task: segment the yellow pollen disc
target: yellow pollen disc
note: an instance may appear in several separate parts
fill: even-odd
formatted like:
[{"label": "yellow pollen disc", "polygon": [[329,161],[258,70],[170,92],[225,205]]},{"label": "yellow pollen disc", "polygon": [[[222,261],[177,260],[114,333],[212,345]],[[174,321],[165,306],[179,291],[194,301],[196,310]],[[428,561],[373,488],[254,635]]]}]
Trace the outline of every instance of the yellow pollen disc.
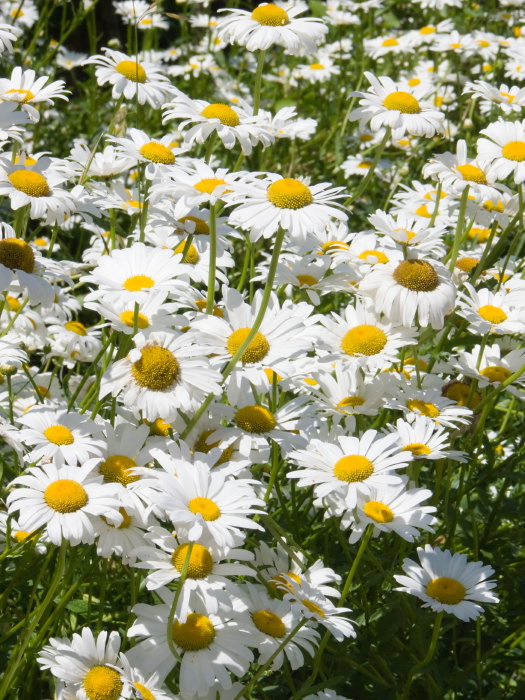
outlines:
[{"label": "yellow pollen disc", "polygon": [[195,223],[195,229],[192,235],[209,235],[210,231],[209,227],[206,221],[201,218],[192,216],[186,216],[180,219],[181,223],[184,223],[188,221],[191,221]]},{"label": "yellow pollen disc", "polygon": [[357,165],[358,168],[365,169],[370,169],[371,165],[372,165],[372,161],[368,160],[369,161],[363,161]]},{"label": "yellow pollen disc", "polygon": [[143,700],[155,700],[155,697],[151,691],[145,686],[142,683],[138,682],[134,682],[134,686],[139,692]]},{"label": "yellow pollen disc", "polygon": [[267,190],[267,199],[278,208],[296,210],[312,204],[313,198],[310,188],[298,180],[291,178],[283,178],[271,184]]},{"label": "yellow pollen disc", "polygon": [[301,286],[307,286],[309,287],[314,285],[318,283],[317,279],[311,275],[306,275],[300,274],[296,276],[296,278]]},{"label": "yellow pollen disc", "polygon": [[139,63],[132,61],[126,60],[120,62],[115,66],[115,70],[125,77],[128,80],[140,83],[145,83],[147,78],[145,69]]},{"label": "yellow pollen disc", "polygon": [[421,443],[411,443],[402,448],[402,451],[409,451],[415,456],[426,455],[432,453],[428,446]]},{"label": "yellow pollen disc", "polygon": [[386,39],[382,42],[381,46],[386,47],[390,47],[399,45],[399,42],[394,38],[388,38],[390,39]]},{"label": "yellow pollen disc", "polygon": [[490,229],[476,227],[472,227],[468,233],[468,238],[472,240],[476,238],[479,243],[483,243],[487,241],[490,235]]},{"label": "yellow pollen disc", "polygon": [[[205,312],[206,307],[207,303],[205,299],[197,300],[195,303],[198,308],[200,312]],[[221,308],[214,304],[212,315],[222,318],[224,317],[224,312]]]},{"label": "yellow pollen disc", "polygon": [[[208,437],[215,431],[211,428],[210,430],[204,431],[197,439],[194,444],[193,449],[194,452],[202,452],[207,454],[214,448],[219,447],[220,441],[209,444],[207,441]],[[233,444],[223,450],[221,456],[213,466],[218,466],[230,460],[232,454],[233,454],[234,447]]]},{"label": "yellow pollen disc", "polygon": [[197,651],[208,647],[213,641],[215,637],[215,629],[213,624],[207,616],[196,613],[191,613],[187,615],[186,623],[182,623],[175,621],[172,628],[172,635],[173,641],[185,651]]},{"label": "yellow pollen disc", "polygon": [[421,82],[422,81],[418,78],[411,78],[408,82],[408,84],[410,87],[414,87],[420,84]]},{"label": "yellow pollen disc", "polygon": [[438,287],[439,283],[439,278],[433,266],[424,260],[414,259],[412,260],[406,260],[400,263],[393,272],[393,276],[396,282],[406,288],[416,292],[427,292],[432,291]]},{"label": "yellow pollen disc", "polygon": [[264,371],[267,377],[270,384],[273,384],[274,380],[274,377],[276,382],[282,381],[283,377],[275,372],[270,368],[265,368]]},{"label": "yellow pollen disc", "polygon": [[489,304],[487,305],[481,306],[478,310],[479,315],[485,320],[493,324],[497,324],[501,323],[507,319],[507,314],[500,308]]},{"label": "yellow pollen disc", "polygon": [[175,157],[171,150],[166,146],[160,143],[152,141],[145,144],[139,148],[139,153],[145,158],[155,163],[167,164],[171,164],[175,163]]},{"label": "yellow pollen disc", "polygon": [[458,49],[462,47],[463,45],[460,43],[452,43],[451,42],[450,47],[454,49]]},{"label": "yellow pollen disc", "polygon": [[348,331],[341,340],[341,349],[349,355],[354,356],[360,354],[370,356],[380,353],[384,348],[387,342],[387,336],[382,330],[372,325],[364,324],[355,327]]},{"label": "yellow pollen disc", "polygon": [[45,177],[39,173],[29,170],[19,169],[21,170],[16,170],[9,175],[8,178],[15,189],[22,192],[31,197],[46,197],[50,195],[51,191]]},{"label": "yellow pollen disc", "polygon": [[81,484],[73,480],[67,479],[60,479],[49,484],[44,492],[44,499],[49,507],[61,513],[73,513],[85,506],[88,502],[88,496],[85,490]]},{"label": "yellow pollen disc", "polygon": [[500,213],[504,213],[505,207],[504,203],[499,198],[497,204],[495,204],[491,201],[489,200],[483,203],[483,206],[486,210],[491,211],[496,211]]},{"label": "yellow pollen disc", "polygon": [[[208,549],[202,545],[194,543],[189,558],[187,573],[187,577],[194,579],[204,579],[210,574],[213,568],[213,559]],[[172,555],[172,562],[175,568],[180,572],[182,572],[190,543],[185,543],[178,546]]]},{"label": "yellow pollen disc", "polygon": [[436,32],[436,28],[433,26],[423,26],[419,31],[420,34],[426,35],[431,34]]},{"label": "yellow pollen disc", "polygon": [[150,434],[162,437],[169,437],[169,431],[172,426],[161,418],[157,418],[155,421],[150,424]]},{"label": "yellow pollen disc", "polygon": [[74,437],[71,431],[67,427],[60,425],[54,425],[49,427],[45,430],[43,434],[48,441],[59,446],[64,445],[71,445],[74,441]]},{"label": "yellow pollen disc", "polygon": [[490,42],[485,40],[477,40],[478,45],[482,48],[486,48],[490,46]]},{"label": "yellow pollen disc", "polygon": [[485,173],[478,167],[471,164],[465,164],[463,165],[456,166],[456,170],[462,175],[463,180],[470,182],[474,182],[478,184],[487,185],[487,181]]},{"label": "yellow pollen disc", "polygon": [[429,212],[426,205],[422,205],[416,209],[415,212],[416,215],[421,216],[427,218],[431,218],[432,214],[430,213]]},{"label": "yellow pollen disc", "polygon": [[366,250],[359,254],[359,258],[368,262],[368,257],[375,257],[376,259],[375,263],[383,264],[389,262],[389,258],[381,251],[370,250]]},{"label": "yellow pollen disc", "polygon": [[102,462],[99,467],[99,472],[104,478],[104,483],[119,483],[125,486],[138,480],[139,476],[131,473],[131,469],[136,468],[136,463],[133,459],[123,455],[112,455]]},{"label": "yellow pollen disc", "polygon": [[[24,104],[35,98],[35,95],[31,91],[19,88],[20,89],[8,89],[5,94],[15,94],[20,96],[21,98],[19,101]],[[28,164],[27,159],[26,160],[26,164]]]},{"label": "yellow pollen disc", "polygon": [[121,696],[123,685],[120,674],[115,670],[107,666],[99,665],[91,668],[84,678],[82,684],[88,700],[118,700]]},{"label": "yellow pollen disc", "polygon": [[391,522],[394,518],[394,514],[390,507],[381,502],[375,501],[369,501],[364,505],[363,510],[368,517],[378,523],[386,523]]},{"label": "yellow pollen disc", "polygon": [[500,383],[504,381],[510,377],[512,373],[509,369],[501,366],[490,366],[481,370],[481,375],[488,379],[489,383]]},{"label": "yellow pollen disc", "polygon": [[81,336],[86,336],[87,332],[86,327],[81,323],[77,321],[70,321],[65,323],[65,328],[69,331]]},{"label": "yellow pollen disc", "polygon": [[197,497],[190,500],[188,504],[189,510],[195,514],[200,513],[205,521],[213,521],[217,519],[221,516],[221,511],[214,501],[208,498],[202,497]]},{"label": "yellow pollen disc", "polygon": [[29,537],[30,537],[31,533],[20,530],[13,533],[13,537],[17,543],[20,543],[24,541]]},{"label": "yellow pollen disc", "polygon": [[508,93],[501,91],[500,90],[500,95],[507,98],[506,101],[508,103],[513,103],[514,99],[515,99],[515,95],[512,95]]},{"label": "yellow pollen disc", "polygon": [[141,358],[131,365],[131,370],[132,374],[137,383],[141,386],[152,391],[164,391],[171,388],[178,380],[180,376],[180,367],[178,362],[174,355],[166,348],[155,346],[147,346],[141,349]]},{"label": "yellow pollen disc", "polygon": [[440,577],[435,579],[434,579],[427,585],[426,590],[427,595],[441,603],[447,605],[454,605],[458,604],[464,599],[466,591],[465,587],[458,581],[452,578],[446,577]]},{"label": "yellow pollen disc", "polygon": [[300,576],[292,572],[287,572],[284,574],[279,574],[274,577],[272,581],[269,582],[269,587],[276,593],[280,593],[280,589],[277,586],[277,582],[285,587],[291,591],[294,589],[286,577],[288,577],[301,586],[301,581]]},{"label": "yellow pollen disc", "polygon": [[372,462],[362,455],[349,455],[338,460],[334,467],[334,476],[342,481],[351,483],[364,481],[374,473],[374,468]]},{"label": "yellow pollen disc", "polygon": [[131,207],[142,209],[144,205],[137,200],[133,199],[128,199],[126,202],[127,205]]},{"label": "yellow pollen disc", "polygon": [[405,233],[407,238],[407,243],[411,243],[409,242],[417,235],[415,232],[402,228],[398,228],[394,230],[397,232],[401,231]]},{"label": "yellow pollen disc", "polygon": [[402,91],[397,91],[388,95],[383,102],[383,106],[390,110],[396,110],[405,113],[413,114],[420,113],[421,109],[418,100],[410,93]]},{"label": "yellow pollen disc", "polygon": [[16,312],[20,309],[21,305],[19,301],[14,297],[7,295],[6,300],[9,306],[10,310]]},{"label": "yellow pollen disc", "polygon": [[[121,313],[120,316],[120,320],[126,325],[131,328],[135,327],[134,326],[134,320],[135,316],[134,311],[128,310]],[[139,329],[143,329],[149,327],[150,323],[147,317],[140,313],[137,316],[137,325]]]},{"label": "yellow pollen disc", "polygon": [[341,241],[328,241],[321,246],[322,253],[330,254],[342,251],[348,250],[350,246],[346,243]]},{"label": "yellow pollen disc", "polygon": [[348,396],[340,401],[337,405],[338,410],[343,413],[349,413],[353,412],[345,410],[349,408],[354,408],[357,406],[361,406],[366,402],[363,398],[356,396]]},{"label": "yellow pollen disc", "polygon": [[304,607],[308,609],[309,611],[318,615],[322,618],[326,617],[325,616],[325,615],[321,608],[317,605],[311,601],[307,599],[306,599],[301,600],[301,601]]},{"label": "yellow pollen disc", "polygon": [[[40,237],[33,240],[33,244],[39,247],[47,247],[49,243],[50,242],[46,239]],[[27,164],[27,160],[26,158],[26,162]]]},{"label": "yellow pollen disc", "polygon": [[265,26],[283,26],[290,23],[289,17],[286,11],[272,3],[261,5],[254,10],[251,15],[251,19]]},{"label": "yellow pollen disc", "polygon": [[424,415],[431,418],[435,418],[440,415],[440,411],[434,404],[430,403],[417,399],[411,399],[406,402],[406,406],[410,411]]},{"label": "yellow pollen disc", "polygon": [[194,184],[193,187],[202,193],[207,194],[211,194],[218,186],[227,184],[224,179],[212,178],[206,178]]},{"label": "yellow pollen disc", "polygon": [[151,277],[143,275],[136,275],[126,279],[123,284],[124,289],[131,292],[139,291],[150,288],[154,286],[155,282]]},{"label": "yellow pollen disc", "polygon": [[[258,331],[255,336],[240,358],[244,364],[249,363],[260,362],[269,352],[270,346],[265,336]],[[233,356],[241,346],[251,330],[251,328],[246,327],[235,330],[228,338],[226,347],[228,352]]]},{"label": "yellow pollen disc", "polygon": [[261,610],[252,614],[252,619],[255,625],[262,633],[275,638],[281,638],[285,636],[286,632],[286,628],[281,618],[276,614],[268,610]]},{"label": "yellow pollen disc", "polygon": [[480,261],[479,259],[470,257],[462,257],[456,262],[455,267],[464,272],[470,273],[476,268]]},{"label": "yellow pollen disc", "polygon": [[513,141],[506,143],[502,150],[502,154],[504,158],[514,161],[520,162],[525,160],[525,142],[521,141]]},{"label": "yellow pollen disc", "polygon": [[373,140],[373,136],[370,134],[365,134],[367,133],[363,134],[359,134],[358,138],[361,143],[365,143],[370,141]]},{"label": "yellow pollen disc", "polygon": [[[193,244],[190,244],[189,248],[184,256],[182,260],[183,263],[192,265],[196,265],[200,258],[199,254],[196,248]],[[185,248],[186,244],[186,240],[184,240],[174,248],[174,253],[178,254],[178,253],[182,254]]]},{"label": "yellow pollen disc", "polygon": [[469,403],[468,398],[470,394],[470,385],[462,382],[456,381],[444,388],[443,393],[444,396],[456,402],[460,406],[468,406],[473,409],[481,400],[481,395],[476,390],[473,393]]},{"label": "yellow pollen disc", "polygon": [[201,115],[207,119],[219,119],[221,124],[234,127],[240,123],[239,116],[232,108],[225,104],[221,103],[215,103],[207,106],[201,111]]},{"label": "yellow pollen disc", "polygon": [[246,406],[238,410],[234,417],[234,421],[237,426],[249,433],[262,434],[270,431],[275,428],[276,422],[272,413],[263,406]]}]

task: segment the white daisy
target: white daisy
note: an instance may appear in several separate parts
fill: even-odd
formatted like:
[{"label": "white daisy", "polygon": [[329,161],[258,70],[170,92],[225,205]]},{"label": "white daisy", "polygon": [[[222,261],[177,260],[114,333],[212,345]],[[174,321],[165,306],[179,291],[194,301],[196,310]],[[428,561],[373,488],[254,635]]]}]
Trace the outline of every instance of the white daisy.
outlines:
[{"label": "white daisy", "polygon": [[519,333],[523,334],[525,330],[525,322],[522,309],[513,309],[508,302],[508,295],[504,289],[493,293],[489,288],[481,288],[477,290],[466,281],[464,287],[469,295],[460,292],[458,305],[455,312],[469,322],[469,331],[475,334],[484,336],[489,333],[501,335]]},{"label": "white daisy", "polygon": [[522,183],[525,179],[525,127],[524,123],[504,121],[501,117],[497,122],[492,123],[480,133],[489,138],[479,138],[477,144],[478,158],[481,166],[491,165],[499,180],[504,180],[512,174],[514,182],[518,184]]},{"label": "white daisy", "polygon": [[59,98],[68,101],[67,95],[70,91],[64,89],[65,83],[61,80],[46,85],[50,77],[41,75],[37,80],[35,71],[30,69],[24,71],[17,65],[13,70],[10,78],[0,78],[0,98],[3,102],[12,101],[21,104],[23,110],[27,112],[33,120],[37,121],[41,118],[39,112],[33,105],[44,102],[49,105],[53,105],[53,99]]},{"label": "white daisy", "polygon": [[[472,352],[464,351],[459,352],[456,367],[464,376],[477,378],[480,389],[490,385],[497,386],[507,379],[525,364],[525,349],[516,349],[506,353],[499,344],[495,344],[491,346],[484,346],[476,345],[472,348]],[[506,389],[520,397],[525,397],[522,391],[510,385]],[[516,382],[521,386],[525,381],[525,377],[521,376]]]},{"label": "white daisy", "polygon": [[[462,462],[466,461],[466,453],[448,449],[451,440],[450,433],[441,425],[440,425],[423,413],[417,414],[412,423],[399,418],[394,425],[388,424],[385,431],[397,434],[398,438],[398,443],[402,451],[410,451],[415,459],[434,460],[447,458]],[[445,393],[446,398],[453,398]]]}]

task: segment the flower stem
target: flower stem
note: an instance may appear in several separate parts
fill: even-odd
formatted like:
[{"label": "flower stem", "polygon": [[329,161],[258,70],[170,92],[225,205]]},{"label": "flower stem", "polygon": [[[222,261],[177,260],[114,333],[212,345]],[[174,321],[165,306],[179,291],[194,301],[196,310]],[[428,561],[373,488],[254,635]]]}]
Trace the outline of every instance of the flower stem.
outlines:
[{"label": "flower stem", "polygon": [[258,61],[256,73],[254,95],[254,101],[253,114],[254,116],[258,114],[260,102],[260,98],[262,79],[262,72],[263,72],[266,50],[260,50],[258,58]]},{"label": "flower stem", "polygon": [[367,174],[360,185],[355,192],[345,203],[346,207],[350,206],[363,192],[372,178],[373,175],[381,157],[391,136],[391,128],[387,126],[386,132],[379,146],[373,161],[369,169]]},{"label": "flower stem", "polygon": [[208,286],[207,294],[206,313],[212,315],[214,304],[215,291],[216,271],[217,245],[216,224],[216,205],[214,204],[210,206],[209,227],[209,238],[210,246],[209,250],[210,256],[209,263]]},{"label": "flower stem", "polygon": [[428,651],[424,659],[417,664],[410,670],[405,686],[402,697],[402,700],[407,700],[412,683],[416,674],[423,668],[429,664],[434,656],[436,649],[444,613],[442,611],[437,614],[434,626],[434,628],[430,644]]},{"label": "flower stem", "polygon": [[469,186],[467,185],[463,191],[461,196],[459,212],[453,246],[451,253],[449,268],[450,272],[454,271],[455,266],[459,252],[460,244],[463,239],[463,227],[465,218],[466,208],[468,201]]}]

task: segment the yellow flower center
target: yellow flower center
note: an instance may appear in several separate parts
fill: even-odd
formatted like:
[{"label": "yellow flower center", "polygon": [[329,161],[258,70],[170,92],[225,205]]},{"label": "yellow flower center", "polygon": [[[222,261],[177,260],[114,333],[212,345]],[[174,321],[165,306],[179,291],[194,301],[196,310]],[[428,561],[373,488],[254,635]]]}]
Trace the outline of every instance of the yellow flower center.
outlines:
[{"label": "yellow flower center", "polygon": [[85,506],[88,502],[88,497],[87,493],[81,484],[73,480],[67,479],[60,479],[53,482],[47,486],[44,492],[44,499],[49,507],[61,513],[70,513],[75,512]]},{"label": "yellow flower center", "polygon": [[432,291],[438,287],[439,283],[439,278],[433,266],[424,260],[414,259],[412,260],[406,260],[400,263],[393,272],[393,276],[396,282],[406,288],[416,292],[427,292]]},{"label": "yellow flower center", "polygon": [[334,476],[340,480],[351,483],[364,481],[374,473],[374,468],[372,462],[367,458],[361,455],[349,455],[338,460],[334,467]]},{"label": "yellow flower center", "polygon": [[436,28],[433,26],[428,25],[423,27],[419,30],[420,35],[421,34],[426,35],[431,34],[436,32]]},{"label": "yellow flower center", "polygon": [[[202,433],[194,443],[193,451],[198,452],[209,453],[214,448],[219,447],[220,441],[209,444],[207,441],[208,437],[215,431],[211,429]],[[232,453],[233,455],[234,448],[233,444],[223,450],[221,456],[213,466],[218,466],[230,460]]]},{"label": "yellow flower center", "polygon": [[[213,559],[208,549],[202,545],[194,542],[189,558],[187,572],[187,577],[194,579],[204,579],[210,574],[213,568]],[[190,543],[185,543],[178,546],[172,555],[172,562],[175,568],[181,573],[183,569]]]},{"label": "yellow flower center", "polygon": [[399,42],[394,38],[390,38],[383,40],[383,41],[381,45],[384,47],[390,47],[399,45]]},{"label": "yellow flower center", "polygon": [[460,406],[467,406],[467,401],[469,407],[472,408],[476,406],[481,400],[481,395],[476,391],[473,392],[469,403],[468,398],[470,394],[471,386],[468,384],[463,382],[455,381],[443,389],[443,395],[448,398],[456,402]]},{"label": "yellow flower center", "polygon": [[141,358],[132,364],[131,369],[132,374],[137,383],[141,386],[152,391],[164,391],[171,388],[180,379],[180,367],[178,362],[174,355],[167,348],[156,346],[147,346],[141,349]]},{"label": "yellow flower center", "polygon": [[362,398],[357,396],[348,396],[343,399],[337,404],[337,408],[340,412],[345,413],[350,413],[353,411],[347,411],[345,409],[363,405],[366,401]]},{"label": "yellow flower center", "polygon": [[209,227],[206,221],[201,218],[192,216],[185,216],[179,220],[183,223],[190,221],[195,222],[195,229],[193,235],[209,235],[210,231]]},{"label": "yellow flower center", "polygon": [[510,377],[512,373],[509,369],[501,366],[490,366],[481,370],[481,375],[488,379],[489,383],[500,383],[504,381]]},{"label": "yellow flower center", "polygon": [[140,83],[145,83],[147,78],[145,69],[137,62],[128,60],[120,61],[115,67],[115,70],[125,77],[128,80]]},{"label": "yellow flower center", "polygon": [[139,153],[145,158],[155,163],[168,164],[173,164],[175,161],[175,157],[172,151],[166,146],[160,143],[152,141],[145,144],[139,148]]},{"label": "yellow flower center", "polygon": [[130,472],[137,465],[133,459],[123,455],[112,455],[102,462],[99,467],[100,474],[103,475],[105,483],[119,483],[125,486],[138,480],[139,476]]},{"label": "yellow flower center", "polygon": [[309,66],[311,70],[321,70],[325,68],[326,67],[322,64],[318,63],[314,63]]},{"label": "yellow flower center", "polygon": [[306,599],[301,600],[301,601],[304,607],[308,609],[309,611],[318,615],[322,618],[326,617],[323,611],[320,606],[319,606],[313,602],[307,599]]},{"label": "yellow flower center", "polygon": [[185,624],[175,621],[172,628],[172,635],[173,641],[185,651],[198,651],[207,647],[212,643],[215,637],[215,629],[213,624],[207,616],[196,613],[189,613]]},{"label": "yellow flower center", "polygon": [[[245,364],[259,362],[266,356],[270,349],[268,341],[262,333],[257,332],[255,336],[241,356],[241,361]],[[235,330],[229,337],[227,341],[227,351],[233,356],[241,346],[251,330],[251,328],[246,327]]]},{"label": "yellow flower center", "polygon": [[303,183],[298,180],[291,178],[283,178],[271,184],[267,190],[267,197],[269,201],[277,207],[283,209],[292,209],[294,210],[302,208],[312,203],[313,197],[310,189]]},{"label": "yellow flower center", "polygon": [[391,522],[394,518],[394,514],[390,507],[381,502],[375,501],[369,501],[364,505],[363,510],[368,517],[378,523],[386,523]]},{"label": "yellow flower center", "polygon": [[[505,205],[499,198],[496,204],[489,200],[483,203],[484,208],[489,211],[496,211],[500,213],[504,213]],[[490,232],[487,228],[486,230]],[[488,239],[488,234],[487,237]]]},{"label": "yellow flower center", "polygon": [[[120,320],[126,325],[131,328],[134,328],[134,323],[135,315],[134,311],[128,310],[120,313]],[[148,318],[142,314],[138,312],[137,319],[137,328],[142,329],[149,327],[150,323]]]},{"label": "yellow flower center", "polygon": [[154,286],[155,282],[151,277],[144,275],[136,275],[126,279],[123,284],[124,289],[128,291],[133,292],[140,291],[144,289],[148,289]]},{"label": "yellow flower center", "polygon": [[501,91],[500,90],[500,95],[503,97],[507,98],[506,101],[508,103],[512,104],[515,98],[515,95],[512,95],[508,93]]},{"label": "yellow flower center", "polygon": [[86,328],[81,322],[75,321],[70,321],[65,323],[65,328],[69,331],[81,336],[86,336],[87,332]]},{"label": "yellow flower center", "polygon": [[221,511],[214,501],[205,497],[195,497],[189,501],[188,506],[190,511],[195,514],[201,514],[205,521],[213,521],[217,519],[221,516]]},{"label": "yellow flower center", "polygon": [[218,119],[224,125],[233,126],[231,127],[237,126],[240,122],[238,114],[233,109],[227,105],[222,103],[215,103],[207,106],[201,111],[201,115],[207,119]]},{"label": "yellow flower center", "polygon": [[470,273],[476,268],[480,261],[479,259],[470,257],[463,257],[456,262],[455,267],[464,272]]},{"label": "yellow flower center", "polygon": [[419,413],[426,416],[431,418],[435,418],[439,416],[440,412],[438,408],[434,404],[430,403],[417,399],[411,399],[406,402],[406,405],[409,410],[415,413]]},{"label": "yellow flower center", "polygon": [[431,213],[430,214],[426,205],[422,205],[416,209],[415,212],[416,215],[421,216],[427,218],[431,218],[432,214]]},{"label": "yellow flower center", "polygon": [[198,182],[193,185],[193,187],[202,193],[207,194],[211,194],[218,186],[227,184],[224,179],[212,178],[205,178]]},{"label": "yellow flower center", "polygon": [[440,577],[435,579],[434,579],[427,585],[426,590],[427,595],[441,603],[447,605],[455,605],[459,603],[464,599],[466,591],[465,587],[458,581],[452,578],[446,577]]},{"label": "yellow flower center", "polygon": [[488,304],[480,307],[478,310],[479,315],[485,320],[493,324],[497,324],[501,323],[507,319],[507,315],[501,308]]},{"label": "yellow flower center", "polygon": [[[189,248],[184,256],[182,260],[183,263],[192,265],[196,265],[200,258],[199,254],[196,248],[193,244],[190,244]],[[174,254],[183,253],[186,246],[186,240],[184,240],[174,248]]]},{"label": "yellow flower center", "polygon": [[359,254],[359,258],[368,262],[368,257],[376,257],[376,263],[383,264],[389,262],[389,258],[382,252],[373,250],[366,250]]},{"label": "yellow flower center", "polygon": [[265,26],[283,26],[290,23],[289,17],[286,11],[272,3],[261,5],[254,10],[251,15],[251,19]]},{"label": "yellow flower center", "polygon": [[60,425],[54,425],[49,427],[45,430],[43,434],[48,441],[54,444],[59,445],[71,445],[74,441],[74,437],[71,431],[67,427]]},{"label": "yellow flower center", "polygon": [[6,238],[0,241],[0,263],[11,270],[18,269],[28,273],[33,273],[35,264],[35,255],[33,249],[23,240],[16,238]]},{"label": "yellow flower center", "polygon": [[357,165],[358,168],[365,169],[370,169],[372,162],[371,160],[365,160],[363,161]]},{"label": "yellow flower center", "polygon": [[341,340],[341,349],[349,355],[354,356],[360,354],[370,356],[380,353],[384,348],[387,342],[387,336],[382,330],[372,325],[364,324],[355,327],[348,331]]},{"label": "yellow flower center", "polygon": [[426,455],[431,453],[431,449],[427,445],[420,443],[410,443],[402,448],[402,451],[409,451],[415,456]]},{"label": "yellow flower center", "polygon": [[17,543],[21,543],[25,541],[32,533],[20,530],[13,533],[13,537]]},{"label": "yellow flower center", "polygon": [[9,295],[6,295],[6,300],[11,311],[17,312],[20,308],[21,306],[20,302],[16,298]]},{"label": "yellow flower center", "polygon": [[280,584],[285,586],[288,590],[292,591],[293,587],[287,579],[286,577],[288,577],[301,586],[301,581],[300,576],[292,572],[288,572],[274,576],[273,580],[269,582],[269,587],[276,593],[280,592],[277,586],[277,582]]},{"label": "yellow flower center", "polygon": [[[205,312],[206,307],[207,303],[205,299],[199,299],[201,300],[196,300],[195,304],[201,312]],[[221,308],[214,304],[212,315],[222,318],[224,317],[224,312]]]},{"label": "yellow flower center", "polygon": [[349,249],[349,245],[345,242],[335,240],[337,241],[329,241],[325,243],[321,246],[321,252],[327,254],[331,254],[347,250]]},{"label": "yellow flower center", "polygon": [[486,185],[487,181],[485,173],[478,167],[471,164],[465,164],[463,165],[456,166],[456,170],[462,175],[463,180],[470,182],[474,182],[478,184]]},{"label": "yellow flower center", "polygon": [[410,93],[403,91],[397,91],[388,95],[383,102],[383,106],[390,110],[396,110],[405,113],[413,114],[420,113],[421,109],[418,100]]},{"label": "yellow flower center", "polygon": [[[20,95],[21,99],[16,101],[18,101],[25,104],[36,97],[31,91],[24,89],[18,88],[18,89],[15,88],[7,90],[5,94],[13,94]],[[27,158],[26,163],[27,165]]]},{"label": "yellow flower center", "polygon": [[123,685],[120,674],[115,670],[106,666],[101,665],[92,667],[83,680],[83,687],[88,700],[118,700],[121,696]]},{"label": "yellow flower center", "polygon": [[300,274],[296,276],[297,281],[299,282],[300,286],[306,286],[310,287],[318,283],[317,279],[311,275],[304,274]]},{"label": "yellow flower center", "polygon": [[268,610],[261,610],[252,614],[252,619],[255,625],[262,633],[275,638],[281,638],[285,636],[286,632],[286,628],[281,618],[276,614]]},{"label": "yellow flower center", "polygon": [[138,682],[134,682],[134,686],[139,692],[143,700],[155,700],[155,697],[151,691],[145,686],[142,683]]},{"label": "yellow flower center", "polygon": [[476,227],[472,227],[468,233],[468,238],[471,240],[477,239],[479,243],[483,243],[487,241],[490,235],[490,229]]},{"label": "yellow flower center", "polygon": [[31,197],[46,197],[50,195],[51,191],[45,177],[39,173],[30,170],[20,169],[12,172],[8,177],[8,178],[15,189],[22,192]]},{"label": "yellow flower center", "polygon": [[274,429],[276,424],[275,418],[269,410],[261,406],[253,405],[255,406],[247,406],[239,409],[235,415],[234,420],[237,426],[249,433],[262,434],[270,431]]},{"label": "yellow flower center", "polygon": [[525,160],[525,141],[513,141],[506,143],[502,150],[502,154],[504,158],[515,161],[520,162]]}]

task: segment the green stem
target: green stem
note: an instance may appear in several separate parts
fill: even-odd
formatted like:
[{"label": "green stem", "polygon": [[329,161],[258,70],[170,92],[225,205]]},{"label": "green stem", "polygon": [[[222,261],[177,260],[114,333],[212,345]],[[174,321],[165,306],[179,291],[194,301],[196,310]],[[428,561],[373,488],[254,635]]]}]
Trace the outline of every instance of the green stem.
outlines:
[{"label": "green stem", "polygon": [[461,194],[460,207],[452,251],[451,252],[449,268],[450,272],[453,272],[457,259],[461,242],[463,237],[462,235],[463,227],[468,199],[469,186],[467,185]]},{"label": "green stem", "polygon": [[424,659],[414,666],[409,673],[402,696],[402,700],[407,700],[409,696],[409,692],[415,675],[432,661],[435,653],[439,637],[443,615],[444,615],[443,610],[437,614],[434,626],[434,628],[430,644],[428,651]]},{"label": "green stem", "polygon": [[370,182],[381,157],[391,136],[391,128],[387,127],[384,137],[379,146],[371,166],[361,184],[353,195],[345,202],[345,206],[348,207],[362,194]]},{"label": "green stem", "polygon": [[254,101],[253,116],[257,115],[259,111],[260,101],[260,97],[262,80],[262,76],[266,51],[261,49],[259,53],[255,80],[254,97]]},{"label": "green stem", "polygon": [[179,581],[170,610],[167,626],[167,640],[169,648],[172,654],[177,661],[181,661],[173,640],[173,625],[177,606],[187,574],[194,543],[190,542],[186,553]]},{"label": "green stem", "polygon": [[214,204],[210,206],[209,227],[209,239],[210,243],[209,254],[210,252],[207,296],[206,311],[207,314],[212,314],[214,305],[216,273],[217,247],[216,222],[216,205]]}]

